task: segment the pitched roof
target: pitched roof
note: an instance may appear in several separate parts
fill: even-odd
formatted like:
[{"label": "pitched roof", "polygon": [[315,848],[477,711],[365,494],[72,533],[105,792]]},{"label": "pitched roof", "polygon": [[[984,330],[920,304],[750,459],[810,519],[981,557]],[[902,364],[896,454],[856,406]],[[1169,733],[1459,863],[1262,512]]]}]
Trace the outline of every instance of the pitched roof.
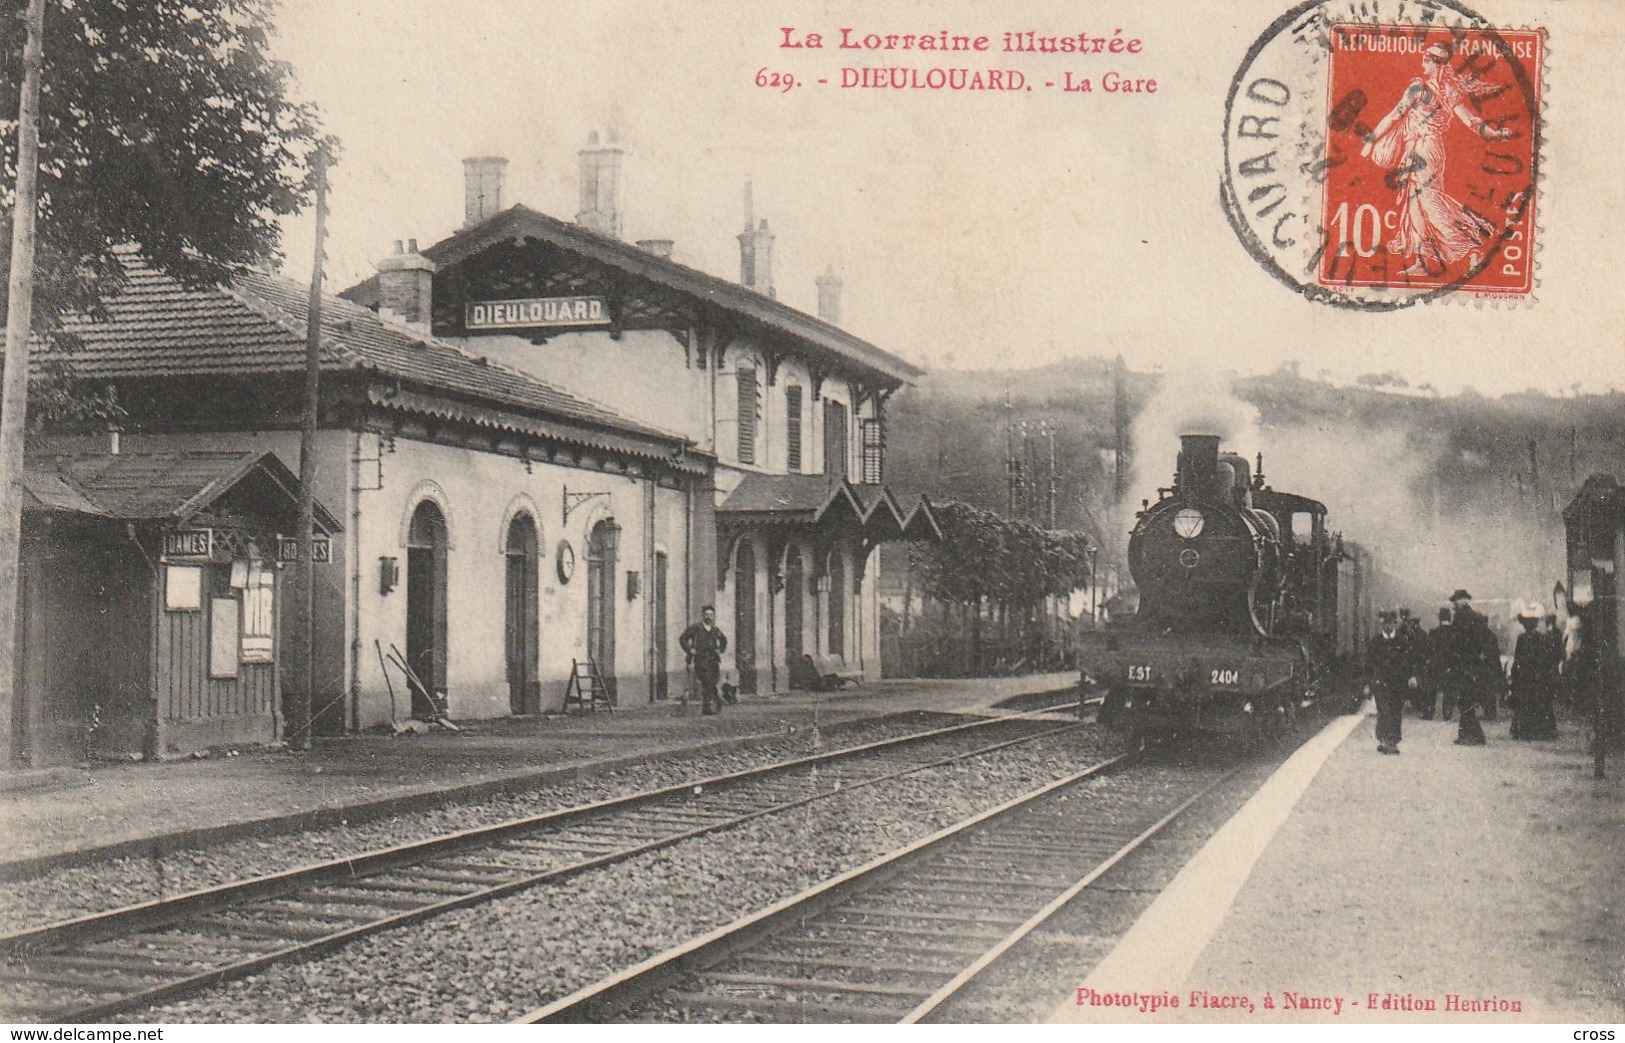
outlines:
[{"label": "pitched roof", "polygon": [[[746,287],[657,255],[620,240],[518,204],[421,251],[441,267],[458,263],[492,243],[523,236],[545,241],[732,313],[793,340],[814,355],[832,356],[849,367],[898,383],[918,379],[925,372],[913,364],[835,326]],[[379,302],[377,276],[341,292],[343,297],[371,306]]]},{"label": "pitched roof", "polygon": [[[188,450],[152,453],[77,453],[26,464],[23,484],[31,499],[42,509],[134,521],[172,521],[182,525],[244,482],[255,481],[265,490],[278,492],[284,508],[297,502],[298,479],[273,451]],[[318,502],[315,506],[316,526],[329,534],[343,530],[337,518]],[[268,503],[263,495],[256,495],[256,502]]]},{"label": "pitched roof", "polygon": [[[72,317],[63,326],[69,337],[51,355],[70,363],[76,375],[89,380],[304,372],[308,289],[282,277],[254,271],[240,274],[226,287],[191,289],[145,262],[132,248],[119,251],[129,280],[123,291],[106,302],[107,318]],[[670,449],[690,444],[684,437],[658,430],[512,369],[488,362],[458,347],[388,320],[347,300],[324,295],[321,354],[323,373],[372,373],[435,392],[655,441]]]}]

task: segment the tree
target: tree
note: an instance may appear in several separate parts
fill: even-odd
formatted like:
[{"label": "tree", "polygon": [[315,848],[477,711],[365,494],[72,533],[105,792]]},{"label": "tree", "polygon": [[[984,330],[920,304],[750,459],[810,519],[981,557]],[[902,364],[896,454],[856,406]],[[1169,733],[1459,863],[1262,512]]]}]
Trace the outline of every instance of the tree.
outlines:
[{"label": "tree", "polygon": [[[131,0],[51,0],[46,19],[42,103],[34,329],[49,338],[67,313],[100,314],[102,300],[120,285],[124,273],[113,248],[132,242],[155,264],[190,285],[217,283],[244,267],[278,260],[278,217],[298,212],[311,195],[307,159],[321,133],[315,106],[290,98],[291,69],[268,54],[272,0],[190,0],[185,5]],[[4,247],[9,247],[17,158],[17,126],[26,0],[0,0],[0,166],[3,170]],[[0,249],[0,264],[9,268],[9,249]]]}]

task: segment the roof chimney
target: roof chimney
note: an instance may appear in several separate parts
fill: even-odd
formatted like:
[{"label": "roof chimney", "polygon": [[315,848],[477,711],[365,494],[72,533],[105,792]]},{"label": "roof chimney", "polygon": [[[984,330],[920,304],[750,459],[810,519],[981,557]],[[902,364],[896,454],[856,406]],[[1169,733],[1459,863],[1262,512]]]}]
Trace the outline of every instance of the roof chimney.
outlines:
[{"label": "roof chimney", "polygon": [[675,241],[668,239],[647,239],[637,241],[636,245],[641,249],[656,256],[666,259],[671,259]]},{"label": "roof chimney", "polygon": [[501,212],[505,169],[508,162],[506,158],[493,156],[468,158],[463,161],[465,170],[465,228],[474,226]]},{"label": "roof chimney", "polygon": [[619,239],[622,233],[620,166],[625,150],[618,142],[615,132],[611,130],[606,135],[606,143],[600,146],[597,131],[590,131],[587,146],[579,151],[581,175],[580,188],[580,208],[576,218],[576,224]]},{"label": "roof chimney", "polygon": [[772,258],[774,237],[765,218],[754,228],[753,199],[753,185],[748,180],[744,187],[745,229],[738,237],[741,254],[741,272],[740,281],[742,285],[771,297],[776,297],[772,281]]},{"label": "roof chimney", "polygon": [[824,274],[816,278],[817,294],[817,314],[820,319],[833,325],[839,325],[842,285],[842,281],[834,272],[831,264]]},{"label": "roof chimney", "polygon": [[434,263],[419,253],[417,240],[411,239],[404,250],[402,241],[396,241],[394,253],[377,263],[380,296],[379,309],[380,315],[394,318],[424,333],[430,332],[432,319],[432,298]]}]

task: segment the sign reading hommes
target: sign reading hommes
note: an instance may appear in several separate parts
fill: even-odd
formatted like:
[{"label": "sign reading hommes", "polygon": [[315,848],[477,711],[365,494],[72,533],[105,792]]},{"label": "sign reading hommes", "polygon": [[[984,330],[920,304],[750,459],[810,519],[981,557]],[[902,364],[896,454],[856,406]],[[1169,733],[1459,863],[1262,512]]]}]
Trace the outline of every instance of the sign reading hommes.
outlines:
[{"label": "sign reading hommes", "polygon": [[466,308],[466,328],[470,330],[547,327],[577,327],[609,324],[608,310],[602,296],[572,296],[498,301],[471,301]]}]

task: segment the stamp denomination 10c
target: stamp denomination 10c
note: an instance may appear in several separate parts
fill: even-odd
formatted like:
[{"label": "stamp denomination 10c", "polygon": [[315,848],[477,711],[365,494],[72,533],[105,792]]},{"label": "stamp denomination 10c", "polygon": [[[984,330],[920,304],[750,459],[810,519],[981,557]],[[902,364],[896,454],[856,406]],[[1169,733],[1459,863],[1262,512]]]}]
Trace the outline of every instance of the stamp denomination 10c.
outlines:
[{"label": "stamp denomination 10c", "polygon": [[1359,4],[1306,3],[1283,16],[1255,44],[1238,72],[1227,101],[1223,200],[1228,218],[1245,246],[1276,278],[1313,300],[1367,310],[1388,310],[1453,293],[1518,300],[1534,290],[1535,213],[1541,134],[1541,84],[1545,39],[1540,29],[1497,29],[1452,0],[1386,5],[1367,1]]}]

